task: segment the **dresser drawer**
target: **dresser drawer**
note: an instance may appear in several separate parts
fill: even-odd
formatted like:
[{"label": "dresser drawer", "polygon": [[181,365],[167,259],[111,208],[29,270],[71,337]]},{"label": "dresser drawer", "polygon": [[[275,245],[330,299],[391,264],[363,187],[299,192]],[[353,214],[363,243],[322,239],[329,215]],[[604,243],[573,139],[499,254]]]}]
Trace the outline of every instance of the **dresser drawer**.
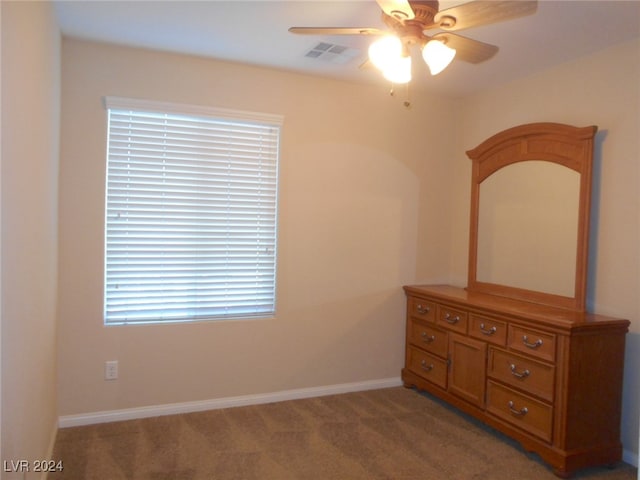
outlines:
[{"label": "dresser drawer", "polygon": [[448,337],[448,333],[443,330],[412,318],[410,325],[409,342],[412,344],[439,356],[443,357],[447,357]]},{"label": "dresser drawer", "polygon": [[488,375],[493,378],[537,396],[550,402],[553,402],[553,391],[555,367],[532,359],[521,355],[490,347],[488,357]]},{"label": "dresser drawer", "polygon": [[411,371],[444,389],[447,387],[447,362],[431,354],[427,353],[412,346],[409,346],[409,357],[408,366]]},{"label": "dresser drawer", "polygon": [[409,315],[413,317],[419,318],[425,321],[435,322],[436,316],[436,304],[427,300],[415,297],[409,297],[408,307]]},{"label": "dresser drawer", "polygon": [[436,324],[442,327],[459,333],[466,334],[467,332],[468,316],[467,312],[451,308],[445,305],[438,305],[437,310],[437,317]]},{"label": "dresser drawer", "polygon": [[509,325],[508,343],[509,349],[517,350],[551,362],[555,362],[556,350],[556,336],[553,334],[531,329],[517,325]]},{"label": "dresser drawer", "polygon": [[484,317],[476,315],[471,315],[470,319],[469,334],[471,336],[488,342],[493,344],[502,346],[506,345],[507,333],[507,322],[497,320],[488,317]]},{"label": "dresser drawer", "polygon": [[548,442],[551,440],[552,430],[553,407],[545,403],[494,382],[488,380],[487,389],[487,411],[492,414]]}]

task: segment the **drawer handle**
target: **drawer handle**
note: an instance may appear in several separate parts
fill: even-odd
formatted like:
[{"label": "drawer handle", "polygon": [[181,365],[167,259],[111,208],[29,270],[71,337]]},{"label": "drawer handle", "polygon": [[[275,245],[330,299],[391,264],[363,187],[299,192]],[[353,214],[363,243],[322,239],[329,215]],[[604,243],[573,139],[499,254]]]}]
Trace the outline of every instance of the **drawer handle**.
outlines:
[{"label": "drawer handle", "polygon": [[434,365],[432,364],[427,365],[426,361],[423,359],[421,362],[421,367],[424,371],[429,372],[434,369]]},{"label": "drawer handle", "polygon": [[423,306],[422,304],[418,304],[417,306],[417,310],[419,314],[428,314],[430,311],[430,307],[428,306]]},{"label": "drawer handle", "polygon": [[481,333],[485,335],[490,336],[496,333],[497,329],[494,325],[490,329],[486,329],[485,324],[483,323],[480,324],[480,329]]},{"label": "drawer handle", "polygon": [[530,343],[528,340],[527,334],[522,337],[523,344],[527,347],[533,349],[539,348],[543,344],[543,340],[541,339],[536,340],[534,343]]},{"label": "drawer handle", "polygon": [[446,313],[444,318],[447,323],[452,324],[452,325],[457,323],[460,321],[460,317],[457,315],[453,317],[452,317],[450,313]]},{"label": "drawer handle", "polygon": [[435,342],[435,336],[433,335],[428,336],[426,332],[421,332],[421,336],[424,342],[427,343],[432,343],[434,340]]},{"label": "drawer handle", "polygon": [[511,374],[516,377],[519,378],[525,378],[529,376],[531,372],[527,369],[526,369],[522,372],[521,373],[517,371],[517,368],[515,364],[511,364],[510,366]]},{"label": "drawer handle", "polygon": [[527,414],[528,412],[528,408],[524,407],[519,410],[518,410],[514,408],[514,402],[509,400],[508,405],[509,409],[511,413],[517,416],[523,416]]}]

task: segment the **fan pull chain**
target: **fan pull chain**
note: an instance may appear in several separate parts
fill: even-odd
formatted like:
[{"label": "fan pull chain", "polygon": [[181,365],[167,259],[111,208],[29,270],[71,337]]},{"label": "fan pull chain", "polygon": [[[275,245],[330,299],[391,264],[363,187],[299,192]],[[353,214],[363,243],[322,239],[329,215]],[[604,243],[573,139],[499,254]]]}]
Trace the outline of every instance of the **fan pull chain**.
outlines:
[{"label": "fan pull chain", "polygon": [[406,86],[406,97],[404,102],[403,103],[404,107],[408,109],[411,107],[410,88],[410,83],[407,83]]},{"label": "fan pull chain", "polygon": [[[410,91],[409,83],[407,83],[406,86],[406,96],[404,101],[403,104],[405,108],[409,109],[411,108],[411,104]],[[392,82],[391,86],[390,91],[389,93],[391,97],[395,97],[395,92],[394,85]]]}]

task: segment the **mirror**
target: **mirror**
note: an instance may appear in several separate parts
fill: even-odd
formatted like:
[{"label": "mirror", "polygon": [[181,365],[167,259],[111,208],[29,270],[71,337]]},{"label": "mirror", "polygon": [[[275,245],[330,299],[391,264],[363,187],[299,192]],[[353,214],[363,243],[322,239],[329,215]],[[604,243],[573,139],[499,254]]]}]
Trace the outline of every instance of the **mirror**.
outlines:
[{"label": "mirror", "polygon": [[537,123],[511,128],[493,136],[466,154],[473,160],[468,290],[481,292],[583,311],[585,307],[588,231],[593,143],[596,127],[579,128],[555,123]]},{"label": "mirror", "polygon": [[[573,170],[554,163],[537,160],[515,163],[497,171],[485,179],[480,186],[479,199],[477,281],[500,284],[565,296],[573,296],[578,218],[579,174]],[[527,252],[526,257],[520,252]]]}]

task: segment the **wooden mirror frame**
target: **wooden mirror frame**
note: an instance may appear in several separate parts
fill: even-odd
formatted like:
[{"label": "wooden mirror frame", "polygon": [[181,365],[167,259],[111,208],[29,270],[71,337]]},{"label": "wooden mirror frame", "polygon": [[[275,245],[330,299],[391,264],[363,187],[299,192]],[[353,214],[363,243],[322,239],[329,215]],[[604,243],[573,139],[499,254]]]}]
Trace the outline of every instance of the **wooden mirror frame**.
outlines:
[{"label": "wooden mirror frame", "polygon": [[[555,123],[532,123],[510,128],[494,135],[473,149],[466,152],[473,163],[472,172],[469,256],[468,283],[467,290],[518,299],[536,303],[581,311],[585,311],[588,252],[588,248],[594,138],[597,130],[597,126],[579,127]],[[558,164],[578,172],[580,176],[574,297],[571,297],[536,291],[505,285],[477,281],[478,239],[478,223],[480,207],[480,184],[494,172],[509,165],[528,160],[542,160]]]}]

